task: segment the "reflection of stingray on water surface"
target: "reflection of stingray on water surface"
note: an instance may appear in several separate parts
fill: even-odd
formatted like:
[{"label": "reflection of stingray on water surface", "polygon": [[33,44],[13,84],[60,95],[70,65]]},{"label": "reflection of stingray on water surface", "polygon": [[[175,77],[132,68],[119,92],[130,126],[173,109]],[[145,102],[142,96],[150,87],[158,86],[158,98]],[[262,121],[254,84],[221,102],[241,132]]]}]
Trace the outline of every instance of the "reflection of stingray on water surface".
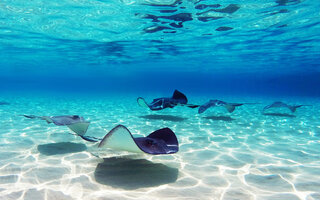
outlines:
[{"label": "reflection of stingray on water surface", "polygon": [[40,145],[39,144],[37,148],[40,153],[46,155],[54,155],[72,153],[81,152],[87,150],[87,149],[86,145],[79,143],[65,142],[62,142],[58,143],[52,143]]},{"label": "reflection of stingray on water surface", "polygon": [[186,120],[187,118],[180,117],[171,115],[145,115],[143,116],[138,116],[141,118],[152,120],[162,120],[166,121],[179,122]]},{"label": "reflection of stingray on water surface", "polygon": [[115,187],[126,189],[136,189],[146,187],[152,187],[175,182],[177,179],[179,170],[176,168],[172,168],[160,163],[154,163],[145,159],[141,159],[119,158],[114,157],[112,158],[105,158],[103,163],[98,164],[94,173],[95,178],[98,183]]}]

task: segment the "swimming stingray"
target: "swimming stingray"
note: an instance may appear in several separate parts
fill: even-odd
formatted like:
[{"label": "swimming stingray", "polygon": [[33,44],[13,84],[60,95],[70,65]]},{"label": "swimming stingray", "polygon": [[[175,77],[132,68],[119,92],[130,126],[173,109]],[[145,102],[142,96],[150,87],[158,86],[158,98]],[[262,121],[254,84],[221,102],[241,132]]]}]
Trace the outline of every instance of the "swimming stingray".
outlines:
[{"label": "swimming stingray", "polygon": [[172,154],[178,152],[179,148],[178,140],[176,136],[172,130],[168,128],[163,128],[155,131],[145,137],[133,137],[130,131],[123,125],[119,125],[114,128],[101,139],[95,137],[87,136],[83,136],[82,138],[87,141],[99,143],[97,148],[109,148],[114,150],[131,152],[136,153],[145,153],[154,155],[165,154]]},{"label": "swimming stingray", "polygon": [[213,107],[221,107],[221,106],[226,108],[228,111],[228,112],[232,113],[235,109],[235,108],[244,104],[248,104],[246,103],[228,103],[223,101],[217,100],[210,100],[209,102],[205,103],[205,104],[200,106],[198,112],[200,114],[207,110],[208,108]]},{"label": "swimming stingray", "polygon": [[290,109],[290,110],[293,114],[295,112],[297,108],[304,106],[312,106],[310,105],[289,105],[285,103],[278,101],[280,102],[275,102],[270,105],[267,106],[263,108],[263,112],[264,112],[268,109],[273,108],[284,107]]},{"label": "swimming stingray", "polygon": [[123,125],[119,125],[114,128],[107,134],[101,139],[95,137],[89,136],[84,136],[87,130],[90,122],[86,121],[81,117],[77,115],[61,116],[54,116],[50,117],[46,116],[22,115],[22,116],[33,119],[40,119],[45,120],[49,123],[53,123],[59,126],[66,126],[74,132],[83,139],[90,142],[99,142],[98,147],[103,148],[101,147],[112,148],[110,149],[125,151],[137,153],[144,153],[156,155],[161,154],[172,154],[178,152],[179,146],[177,138],[173,131],[169,128],[165,128],[157,130],[145,137],[133,137],[130,131]]},{"label": "swimming stingray", "polygon": [[53,123],[58,126],[66,126],[71,130],[84,139],[89,140],[85,137],[87,136],[84,136],[89,126],[90,122],[84,120],[84,118],[77,115],[73,115],[57,116],[45,116],[25,115],[21,115],[23,116],[32,119],[39,119],[44,120],[48,123]]},{"label": "swimming stingray", "polygon": [[138,97],[137,100],[138,104],[143,107],[147,107],[151,109],[152,110],[161,110],[167,108],[172,108],[176,106],[186,106],[190,108],[194,108],[199,107],[198,105],[188,104],[187,103],[188,101],[186,96],[182,93],[177,90],[175,90],[172,97],[167,97],[157,98],[153,100],[150,104],[146,103],[145,99],[141,97]]},{"label": "swimming stingray", "polygon": [[176,136],[172,130],[168,128],[163,128],[155,131],[145,137],[133,137],[130,131],[123,125],[119,125],[114,128],[107,134],[104,137],[101,141],[98,146],[100,148],[104,147],[109,148],[116,150],[132,152],[137,153],[145,153],[154,155],[163,154],[172,154],[178,152],[179,148],[178,140]]},{"label": "swimming stingray", "polygon": [[0,102],[0,105],[9,105],[11,103],[5,102]]}]

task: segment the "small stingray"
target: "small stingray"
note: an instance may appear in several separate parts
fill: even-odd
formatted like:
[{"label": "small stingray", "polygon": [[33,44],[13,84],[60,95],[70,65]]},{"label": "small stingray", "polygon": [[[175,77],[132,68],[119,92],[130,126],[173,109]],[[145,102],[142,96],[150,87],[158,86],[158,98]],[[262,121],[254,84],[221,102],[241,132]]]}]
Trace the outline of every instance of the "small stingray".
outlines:
[{"label": "small stingray", "polygon": [[293,113],[295,112],[297,108],[304,106],[313,106],[311,105],[289,105],[285,103],[278,101],[280,102],[275,102],[270,105],[267,106],[263,108],[263,112],[264,112],[268,109],[273,108],[278,108],[282,107],[287,108]]},{"label": "small stingray", "polygon": [[134,138],[131,133],[124,125],[119,125],[114,128],[107,134],[105,136],[101,141],[98,148],[105,147],[117,150],[124,151],[139,153],[145,153],[154,155],[163,154],[172,154],[178,152],[179,146],[177,138],[173,131],[169,128],[165,128],[157,130],[150,134],[146,137],[140,137]]},{"label": "small stingray", "polygon": [[190,108],[194,108],[199,107],[198,105],[188,104],[187,103],[188,101],[186,96],[182,93],[177,90],[175,90],[172,97],[167,97],[157,98],[153,100],[150,104],[146,103],[145,99],[141,97],[137,98],[137,101],[139,105],[143,107],[147,107],[154,111],[157,110],[161,110],[167,108],[172,108],[176,106],[186,106]]},{"label": "small stingray", "polygon": [[58,126],[66,126],[71,130],[81,137],[85,137],[84,136],[89,126],[90,122],[84,120],[84,118],[77,115],[56,116],[44,116],[26,115],[21,115],[27,118],[34,119],[39,119],[47,121],[47,123],[53,123]]},{"label": "small stingray", "polygon": [[0,102],[0,105],[10,105],[10,103],[6,102]]},{"label": "small stingray", "polygon": [[245,104],[250,104],[248,103],[228,103],[223,101],[217,100],[210,100],[210,101],[199,107],[198,113],[200,114],[207,110],[208,108],[213,107],[221,107],[221,106],[226,108],[230,114],[231,113],[235,110],[236,107],[241,106]]}]

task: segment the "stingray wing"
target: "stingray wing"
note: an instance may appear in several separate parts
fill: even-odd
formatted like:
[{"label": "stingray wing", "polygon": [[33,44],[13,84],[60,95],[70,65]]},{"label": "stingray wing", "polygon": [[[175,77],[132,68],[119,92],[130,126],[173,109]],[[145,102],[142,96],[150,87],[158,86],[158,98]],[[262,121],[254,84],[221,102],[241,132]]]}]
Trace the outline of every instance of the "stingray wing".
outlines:
[{"label": "stingray wing", "polygon": [[[61,126],[65,125],[69,125],[77,123],[86,122],[83,118],[84,117],[81,117],[77,115],[67,115],[63,116],[54,116],[50,117],[51,121],[56,125]],[[48,121],[47,118],[46,120]]]},{"label": "stingray wing", "polygon": [[116,150],[132,152],[139,153],[144,153],[137,145],[135,142],[133,137],[131,133],[126,127],[122,125],[119,125],[114,128],[108,133],[105,136],[100,143],[98,147],[105,147],[110,148]]},{"label": "stingray wing", "polygon": [[214,105],[212,102],[213,101],[210,101],[204,104],[199,107],[198,112],[200,114],[204,112],[209,108]]},{"label": "stingray wing", "polygon": [[137,98],[137,103],[142,107],[144,107],[149,108],[149,107],[144,98],[140,97]]},{"label": "stingray wing", "polygon": [[187,98],[184,94],[177,90],[175,90],[173,94],[172,99],[173,99],[180,103],[181,104],[186,104],[188,102]]},{"label": "stingray wing", "polygon": [[78,122],[80,123],[75,123],[68,125],[66,125],[70,130],[74,132],[78,135],[81,136],[85,135],[90,124],[90,122]]},{"label": "stingray wing", "polygon": [[227,103],[225,106],[225,108],[229,111],[227,112],[232,113],[235,109],[236,107],[244,105],[240,103]]},{"label": "stingray wing", "polygon": [[[169,128],[164,128],[157,130],[150,134],[145,138],[150,139],[152,139],[152,145],[150,145],[150,141],[149,144],[149,148],[145,148],[150,152],[147,153],[154,154],[170,154],[175,153],[179,151],[179,146],[177,138],[174,132]],[[150,148],[150,146],[152,146],[152,148]]]}]

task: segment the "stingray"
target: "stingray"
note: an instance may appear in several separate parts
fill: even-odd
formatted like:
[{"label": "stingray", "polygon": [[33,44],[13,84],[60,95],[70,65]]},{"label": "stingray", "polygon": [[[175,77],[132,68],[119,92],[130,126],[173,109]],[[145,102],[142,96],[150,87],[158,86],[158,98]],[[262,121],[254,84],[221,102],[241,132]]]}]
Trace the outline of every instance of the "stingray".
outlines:
[{"label": "stingray", "polygon": [[280,102],[275,102],[263,108],[263,112],[264,112],[268,109],[273,108],[277,108],[282,107],[287,108],[293,113],[295,112],[297,108],[304,106],[312,106],[310,105],[289,105],[285,103],[278,101]]},{"label": "stingray", "polygon": [[0,102],[0,105],[10,105],[10,103],[6,102]]},{"label": "stingray", "polygon": [[90,142],[94,142],[99,143],[98,146],[100,148],[104,147],[116,150],[125,151],[136,153],[145,153],[154,155],[165,154],[172,154],[178,152],[179,148],[178,140],[176,136],[172,130],[168,128],[163,128],[155,131],[145,137],[133,137],[130,131],[123,125],[119,125],[114,128],[101,139],[95,137],[89,136],[84,136],[87,130],[90,122],[84,120],[84,118],[77,115],[59,116],[45,116],[25,115],[21,115],[31,119],[39,119],[47,121],[47,123],[53,123],[59,126],[66,126],[74,132],[83,139]]},{"label": "stingray", "polygon": [[172,154],[178,152],[179,148],[178,140],[176,136],[172,130],[168,128],[163,128],[155,131],[145,137],[133,137],[130,131],[123,125],[119,125],[114,128],[107,134],[105,136],[101,141],[98,146],[100,148],[104,147],[109,148],[116,150],[132,152],[137,153],[143,153],[155,155],[164,154]]},{"label": "stingray", "polygon": [[[177,138],[174,132],[169,128],[163,128],[155,131],[145,137],[133,137],[132,133],[123,125],[118,125],[109,132],[101,139],[89,136],[86,136],[85,140],[92,142],[98,142],[98,148],[108,148],[114,150],[121,151],[125,151],[135,153],[143,153],[155,155],[164,154],[172,154],[178,152],[179,146]],[[90,140],[86,140],[89,138]]]},{"label": "stingray", "polygon": [[198,112],[200,114],[207,110],[208,108],[213,107],[224,107],[229,111],[227,112],[232,113],[235,109],[236,107],[241,106],[245,104],[257,104],[255,103],[228,103],[223,101],[217,100],[210,100],[210,101],[200,106]]},{"label": "stingray", "polygon": [[90,124],[91,123],[85,120],[84,119],[84,118],[77,115],[73,115],[57,116],[44,116],[26,115],[21,115],[27,118],[34,119],[38,119],[45,120],[48,124],[52,123],[58,126],[66,126],[71,130],[77,134],[79,136],[86,140],[91,140],[88,138],[85,137],[87,136],[84,136]]},{"label": "stingray", "polygon": [[177,90],[175,90],[172,97],[163,97],[154,99],[150,104],[147,103],[144,98],[140,97],[137,98],[137,101],[139,105],[143,107],[147,107],[154,111],[159,110],[161,110],[167,108],[173,108],[176,106],[186,106],[190,108],[194,108],[199,107],[198,105],[188,104],[187,103],[188,101],[186,96],[182,93]]}]

